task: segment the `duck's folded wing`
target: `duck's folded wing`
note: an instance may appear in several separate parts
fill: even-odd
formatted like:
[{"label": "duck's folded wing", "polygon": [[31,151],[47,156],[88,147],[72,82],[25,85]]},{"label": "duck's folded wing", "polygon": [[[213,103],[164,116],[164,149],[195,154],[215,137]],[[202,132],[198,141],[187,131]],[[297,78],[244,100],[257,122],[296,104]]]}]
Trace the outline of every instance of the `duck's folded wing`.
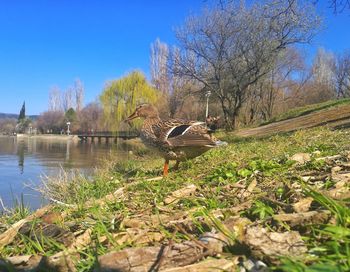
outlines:
[{"label": "duck's folded wing", "polygon": [[173,127],[167,133],[165,138],[168,143],[172,146],[176,147],[195,146],[215,146],[215,142],[211,138],[207,131],[207,128],[200,125],[201,124],[185,124]]}]

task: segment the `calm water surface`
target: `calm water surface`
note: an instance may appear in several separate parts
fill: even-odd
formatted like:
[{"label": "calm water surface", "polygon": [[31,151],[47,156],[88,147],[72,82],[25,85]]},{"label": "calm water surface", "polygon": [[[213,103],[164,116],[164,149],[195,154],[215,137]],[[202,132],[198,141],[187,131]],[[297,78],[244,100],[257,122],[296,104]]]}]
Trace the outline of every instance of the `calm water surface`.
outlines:
[{"label": "calm water surface", "polygon": [[[119,145],[109,145],[105,143],[89,143],[69,140],[47,139],[31,137],[15,138],[17,137],[0,137],[0,196],[6,207],[12,207],[23,195],[24,203],[34,209],[38,208],[47,202],[37,193],[25,184],[40,184],[40,176],[47,175],[57,175],[61,168],[69,171],[78,169],[84,172],[88,175],[99,162],[113,153],[117,153],[119,158],[124,159],[128,153],[124,144],[122,149]],[[2,207],[0,205],[0,212]]]}]

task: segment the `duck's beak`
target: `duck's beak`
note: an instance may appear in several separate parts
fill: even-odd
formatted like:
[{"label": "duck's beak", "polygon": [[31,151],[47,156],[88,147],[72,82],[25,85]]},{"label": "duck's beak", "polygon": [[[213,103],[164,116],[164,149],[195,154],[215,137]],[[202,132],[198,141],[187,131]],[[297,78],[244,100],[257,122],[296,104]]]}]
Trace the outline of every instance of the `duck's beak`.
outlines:
[{"label": "duck's beak", "polygon": [[138,117],[139,117],[137,111],[135,111],[135,112],[125,119],[125,120],[123,121],[128,123],[132,120]]}]

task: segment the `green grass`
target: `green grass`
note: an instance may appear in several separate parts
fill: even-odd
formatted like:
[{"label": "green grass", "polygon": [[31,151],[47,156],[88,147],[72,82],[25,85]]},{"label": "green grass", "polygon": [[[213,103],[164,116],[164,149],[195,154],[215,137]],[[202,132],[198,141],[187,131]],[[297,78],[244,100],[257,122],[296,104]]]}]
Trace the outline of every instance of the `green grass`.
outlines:
[{"label": "green grass", "polygon": [[[221,219],[213,218],[212,211],[219,209],[228,209],[250,199],[253,205],[238,215],[276,231],[289,230],[289,225],[269,223],[274,214],[289,212],[290,206],[297,199],[308,196],[312,197],[320,208],[330,210],[334,217],[334,224],[305,226],[302,234],[307,242],[309,252],[302,260],[282,259],[277,261],[265,260],[270,267],[286,271],[316,271],[320,266],[338,269],[333,271],[341,271],[350,267],[349,262],[343,259],[350,257],[349,217],[348,202],[335,201],[319,193],[319,189],[332,188],[334,182],[330,181],[319,187],[304,185],[300,182],[302,173],[313,171],[330,171],[330,167],[325,160],[317,160],[318,157],[343,154],[345,150],[350,150],[350,130],[340,130],[332,131],[326,128],[316,128],[297,132],[258,139],[251,138],[242,139],[223,133],[221,138],[229,143],[226,147],[212,150],[193,160],[183,163],[177,172],[171,171],[167,178],[160,180],[147,180],[161,174],[163,160],[148,153],[134,155],[127,161],[115,162],[111,159],[90,179],[78,175],[57,184],[50,182],[51,193],[64,203],[77,205],[76,207],[56,206],[55,211],[68,214],[59,226],[72,231],[92,229],[92,242],[90,246],[80,251],[81,259],[75,263],[79,271],[91,271],[95,265],[96,257],[111,251],[140,245],[130,239],[118,244],[115,237],[127,229],[122,220],[143,215],[156,217],[163,222],[158,226],[151,224],[146,226],[162,234],[165,240],[173,239],[177,242],[191,239],[188,234],[179,232],[172,234],[174,230],[167,226],[170,217],[188,212],[187,216],[191,221],[191,236],[198,238],[200,234],[215,228],[222,232],[234,242],[235,236],[232,230],[226,230],[222,223],[230,214]],[[6,257],[21,254],[42,254],[51,255],[63,249],[62,245],[49,239],[35,239],[18,235],[13,243],[0,249],[0,256]],[[165,206],[162,201],[174,191],[184,187],[189,184],[194,184],[197,188],[196,194],[180,198],[178,202]],[[9,225],[24,217],[27,213],[23,207],[0,217],[0,225]],[[93,201],[117,190],[124,187],[124,196],[102,205]],[[300,152],[311,153],[311,161],[301,166],[290,160],[291,155]],[[251,195],[237,197],[237,183],[243,186],[251,184],[255,180],[257,184]],[[234,250],[228,247],[225,254],[237,254]],[[91,206],[86,205],[86,201],[90,201]],[[160,244],[156,242],[150,245]]]},{"label": "green grass", "polygon": [[259,125],[266,125],[274,122],[281,121],[301,116],[326,109],[339,106],[346,104],[350,104],[350,98],[345,98],[347,99],[333,100],[327,101],[322,103],[307,105],[308,106],[299,107],[295,108],[275,117],[274,117],[268,121],[261,124]]}]

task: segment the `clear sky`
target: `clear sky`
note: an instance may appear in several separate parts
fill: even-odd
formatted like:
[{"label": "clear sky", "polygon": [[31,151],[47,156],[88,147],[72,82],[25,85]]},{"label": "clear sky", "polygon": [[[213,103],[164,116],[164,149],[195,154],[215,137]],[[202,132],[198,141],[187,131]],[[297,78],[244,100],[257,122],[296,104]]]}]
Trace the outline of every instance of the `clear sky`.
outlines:
[{"label": "clear sky", "polygon": [[[85,103],[91,102],[98,98],[106,81],[117,78],[134,69],[140,69],[149,74],[149,57],[150,45],[156,38],[173,45],[175,41],[173,30],[175,26],[181,25],[187,15],[191,13],[198,13],[206,0],[143,0],[41,0],[1,0],[0,8],[0,112],[11,113],[18,113],[24,100],[26,101],[26,114],[39,114],[47,109],[48,101],[48,94],[51,87],[56,85],[64,89],[73,84],[74,78],[80,78],[85,87]],[[315,53],[316,48],[321,46],[329,50],[340,52],[346,48],[350,49],[350,10],[335,16],[327,6],[326,1],[319,1],[318,10],[325,15],[325,28],[316,38],[312,46],[306,48],[311,55]]]}]

